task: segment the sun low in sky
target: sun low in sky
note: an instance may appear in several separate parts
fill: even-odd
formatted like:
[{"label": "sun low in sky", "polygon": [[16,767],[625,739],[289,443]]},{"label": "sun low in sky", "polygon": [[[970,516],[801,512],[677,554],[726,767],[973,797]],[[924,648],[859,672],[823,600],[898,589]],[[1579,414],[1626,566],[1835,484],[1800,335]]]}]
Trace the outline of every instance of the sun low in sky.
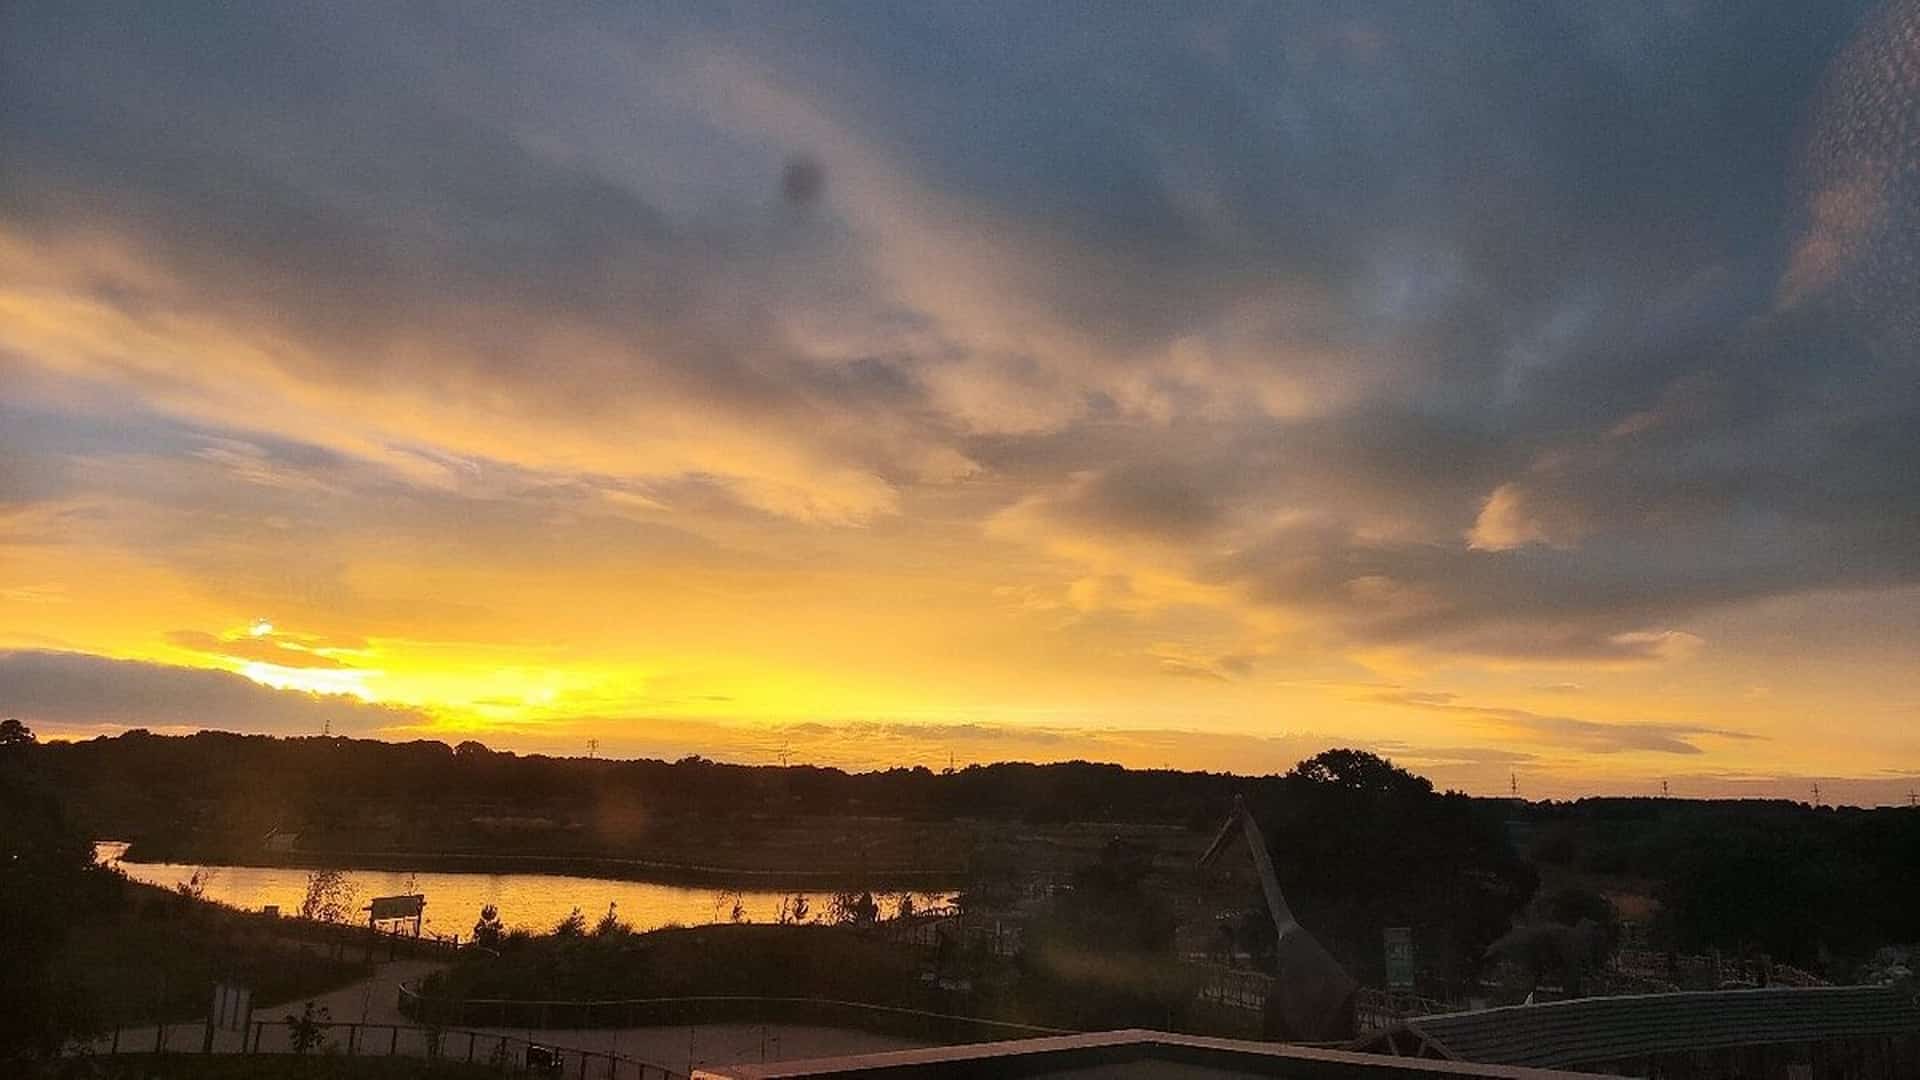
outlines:
[{"label": "sun low in sky", "polygon": [[1920,758],[1920,158],[1920,17],[1914,4],[1105,6],[1005,5],[328,5],[95,9],[29,1],[0,14],[0,694],[0,709],[51,735],[206,728],[480,739],[516,749],[810,761],[854,767],[1077,758],[1262,773],[1333,744],[1372,747],[1451,786],[1537,795],[1660,790],[1904,801]]}]

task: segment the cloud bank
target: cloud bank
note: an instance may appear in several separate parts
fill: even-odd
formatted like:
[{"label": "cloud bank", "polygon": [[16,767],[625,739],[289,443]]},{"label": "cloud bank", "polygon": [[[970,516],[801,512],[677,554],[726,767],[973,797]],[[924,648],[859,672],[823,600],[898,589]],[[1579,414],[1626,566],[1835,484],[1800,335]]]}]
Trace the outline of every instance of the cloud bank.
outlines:
[{"label": "cloud bank", "polygon": [[[1915,3],[1821,5],[1225,8],[1083,12],[1047,6],[877,11],[857,6],[466,11],[458,21],[386,4],[75,13],[64,5],[10,4],[0,43],[0,545],[157,567],[231,622],[290,607],[334,615],[343,635],[533,649],[555,641],[651,672],[674,633],[740,649],[768,619],[815,638],[830,603],[952,592],[1001,598],[1032,626],[1011,653],[1108,677],[1117,666],[1236,687],[1269,674],[1671,667],[1710,647],[1698,624],[1746,604],[1839,591],[1879,596],[1920,583],[1920,335],[1915,322],[1920,200]],[[324,668],[351,660],[156,614],[138,642],[51,627],[78,647]],[[641,569],[676,581],[672,627],[585,641],[669,592]],[[60,559],[44,553],[20,613],[55,622]],[[1698,748],[1708,723],[1639,734],[1638,751]],[[930,642],[896,666],[929,671],[952,659]],[[1561,736],[1596,753],[1616,743],[1562,724]],[[956,641],[1004,633],[974,611]]]}]

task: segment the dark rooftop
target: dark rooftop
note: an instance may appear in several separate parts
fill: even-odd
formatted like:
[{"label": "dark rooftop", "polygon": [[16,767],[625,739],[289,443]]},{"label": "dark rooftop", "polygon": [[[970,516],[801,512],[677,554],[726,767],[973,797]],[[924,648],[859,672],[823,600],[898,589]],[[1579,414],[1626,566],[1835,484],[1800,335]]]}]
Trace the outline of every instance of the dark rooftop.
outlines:
[{"label": "dark rooftop", "polygon": [[696,1080],[794,1080],[823,1077],[853,1077],[898,1080],[932,1078],[1017,1076],[1119,1080],[1136,1077],[1170,1077],[1176,1080],[1224,1080],[1237,1077],[1279,1077],[1306,1080],[1458,1080],[1463,1077],[1496,1080],[1586,1080],[1578,1074],[1530,1068],[1401,1057],[1291,1045],[1199,1037],[1128,1028],[1116,1031],[787,1062],[716,1067],[694,1073]]}]

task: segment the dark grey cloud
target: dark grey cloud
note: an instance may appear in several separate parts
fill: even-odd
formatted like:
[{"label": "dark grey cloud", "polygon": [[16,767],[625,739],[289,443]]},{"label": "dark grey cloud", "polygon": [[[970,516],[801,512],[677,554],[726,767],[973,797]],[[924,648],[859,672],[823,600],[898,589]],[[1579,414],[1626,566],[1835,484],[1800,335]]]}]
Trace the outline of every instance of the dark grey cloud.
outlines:
[{"label": "dark grey cloud", "polygon": [[230,672],[115,659],[75,652],[17,650],[0,652],[0,713],[17,717],[32,726],[59,729],[111,728],[117,726],[209,728],[277,733],[317,733],[329,725],[336,733],[369,732],[426,722],[424,715],[411,709],[373,705],[345,695],[319,695],[272,689]]},{"label": "dark grey cloud", "polygon": [[[1184,548],[1190,574],[1264,604],[1324,613],[1340,639],[1518,658],[1632,660],[1661,656],[1691,613],[1760,596],[1920,582],[1920,391],[1913,332],[1916,201],[1911,3],[1608,7],[1572,4],[1443,8],[1399,4],[1179,9],[762,7],[743,11],[581,9],[558,21],[505,8],[449,20],[389,6],[97,12],[14,4],[0,48],[0,221],[30,237],[109,222],[136,234],[180,277],[194,305],[323,346],[263,361],[311,383],[415,392],[461,416],[505,401],[508,417],[594,423],[642,447],[674,416],[807,449],[800,472],[843,466],[902,490],[924,482],[937,451],[983,465],[1057,530]],[[55,432],[8,439],[0,507],[76,483]],[[553,483],[646,498],[727,485],[703,462],[632,476],[596,462]],[[987,313],[948,310],[898,281],[897,247],[982,290]],[[708,112],[750,75],[792,108]],[[176,299],[108,281],[95,296],[128,313]],[[274,448],[276,475],[337,476],[344,467]],[[690,85],[686,56],[716,56],[744,77]],[[1031,401],[1039,419],[1001,429],[979,417]],[[947,254],[1002,237],[985,271]],[[493,478],[515,467],[464,456]],[[519,509],[536,481],[514,474]]]},{"label": "dark grey cloud", "polygon": [[1511,708],[1482,706],[1460,701],[1451,693],[1383,692],[1368,697],[1374,702],[1477,719],[1545,743],[1561,752],[1604,753],[1638,751],[1697,756],[1706,752],[1695,740],[1703,738],[1747,741],[1758,738],[1750,733],[1710,726],[1656,722],[1609,723]]}]

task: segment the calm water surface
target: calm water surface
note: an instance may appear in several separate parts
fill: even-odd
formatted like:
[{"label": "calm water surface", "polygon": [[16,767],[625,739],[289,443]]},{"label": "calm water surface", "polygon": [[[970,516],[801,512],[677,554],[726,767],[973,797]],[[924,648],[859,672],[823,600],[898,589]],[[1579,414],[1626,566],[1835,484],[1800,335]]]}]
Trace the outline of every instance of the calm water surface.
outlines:
[{"label": "calm water surface", "polygon": [[[413,875],[416,891],[426,894],[425,931],[432,934],[469,936],[483,904],[496,905],[506,926],[548,931],[578,906],[591,924],[616,903],[618,917],[638,930],[729,921],[735,891],[713,887],[693,887],[562,875],[504,874],[422,871]],[[128,844],[102,841],[95,846],[99,860],[117,866],[135,880],[170,888],[200,872],[208,899],[247,910],[276,904],[284,915],[296,911],[304,898],[308,869],[292,868],[128,862],[120,858]],[[348,870],[355,892],[355,907],[363,906],[370,897],[405,893],[410,875],[405,871]],[[737,893],[748,921],[775,922],[781,901],[792,893],[761,889]],[[948,902],[952,893],[914,893],[915,904],[920,907]],[[824,915],[830,895],[810,892],[811,916]],[[877,893],[884,914],[893,914],[894,897]]]}]

